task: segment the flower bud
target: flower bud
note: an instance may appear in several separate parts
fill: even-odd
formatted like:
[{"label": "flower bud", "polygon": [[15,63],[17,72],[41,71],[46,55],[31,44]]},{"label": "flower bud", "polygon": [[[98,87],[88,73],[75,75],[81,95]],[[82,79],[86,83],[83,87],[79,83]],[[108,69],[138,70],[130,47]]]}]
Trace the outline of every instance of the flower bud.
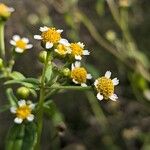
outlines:
[{"label": "flower bud", "polygon": [[116,38],[116,33],[114,31],[110,30],[106,32],[106,39],[110,41],[111,42],[113,42]]},{"label": "flower bud", "polygon": [[44,63],[46,61],[47,53],[46,51],[41,51],[39,54],[38,58],[41,63]]},{"label": "flower bud", "polygon": [[67,77],[70,76],[71,72],[69,68],[64,68],[62,71],[63,75]]},{"label": "flower bud", "polygon": [[9,7],[2,3],[0,3],[0,20],[6,20],[9,16],[10,18],[11,13],[15,10],[13,8]]},{"label": "flower bud", "polygon": [[17,89],[17,93],[19,97],[25,99],[29,96],[30,92],[31,91],[27,88],[25,87],[21,87]]}]

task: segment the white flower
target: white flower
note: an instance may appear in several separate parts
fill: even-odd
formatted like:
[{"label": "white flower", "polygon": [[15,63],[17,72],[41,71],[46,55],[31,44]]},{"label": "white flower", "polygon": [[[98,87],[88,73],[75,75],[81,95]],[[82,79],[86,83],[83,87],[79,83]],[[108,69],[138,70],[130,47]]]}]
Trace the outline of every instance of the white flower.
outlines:
[{"label": "white flower", "polygon": [[89,75],[84,67],[81,67],[81,66],[80,62],[76,61],[73,65],[72,63],[71,74],[72,81],[76,84],[80,84],[82,87],[86,87],[88,85],[86,83],[87,79],[91,79],[92,77],[90,73]]},{"label": "white flower", "polygon": [[26,49],[30,49],[34,46],[31,44],[27,44],[29,43],[29,39],[24,37],[22,38],[18,35],[14,35],[12,39],[11,41],[10,39],[10,44],[14,46],[15,47],[15,51],[18,53],[23,53]]},{"label": "white flower", "polygon": [[53,47],[55,43],[56,44],[62,44],[66,46],[69,46],[70,45],[68,41],[68,40],[61,38],[61,33],[64,31],[60,29],[56,30],[55,28],[50,28],[46,26],[42,27],[40,27],[40,31],[43,33],[40,35],[34,35],[34,38],[38,40],[41,40],[44,44],[46,49],[49,49]]},{"label": "white flower", "polygon": [[73,57],[77,60],[81,60],[83,55],[88,55],[91,53],[87,50],[84,50],[84,44],[80,42],[76,43],[71,43],[70,45],[71,53],[70,53],[72,57]]},{"label": "white flower", "polygon": [[24,121],[22,120],[26,120],[25,119],[29,121],[29,122],[33,121],[34,117],[33,113],[32,115],[32,110],[34,109],[35,105],[36,104],[34,104],[30,101],[29,101],[22,100],[18,101],[18,107],[14,106],[13,105],[10,109],[11,113],[16,114],[16,118],[14,120],[15,123],[20,124]]},{"label": "white flower", "polygon": [[108,99],[112,99],[110,100],[116,101],[118,98],[116,94],[114,94],[114,87],[119,84],[119,80],[116,78],[112,79],[112,80],[110,79],[111,75],[111,73],[112,72],[108,71],[104,74],[106,75],[95,80],[94,84],[98,92],[97,97],[99,100]]}]

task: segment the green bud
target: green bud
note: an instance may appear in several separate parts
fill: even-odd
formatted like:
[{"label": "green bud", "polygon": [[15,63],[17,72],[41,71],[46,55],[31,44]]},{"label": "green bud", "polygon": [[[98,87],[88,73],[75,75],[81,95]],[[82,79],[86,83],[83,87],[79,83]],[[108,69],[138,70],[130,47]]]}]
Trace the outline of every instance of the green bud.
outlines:
[{"label": "green bud", "polygon": [[62,71],[63,75],[67,77],[70,76],[71,71],[70,70],[69,68],[64,68]]},{"label": "green bud", "polygon": [[38,58],[41,63],[44,63],[46,61],[47,53],[46,51],[41,51],[39,54]]},{"label": "green bud", "polygon": [[17,89],[17,93],[19,97],[25,99],[29,96],[30,92],[31,91],[27,88],[25,87],[21,87]]},{"label": "green bud", "polygon": [[116,40],[116,33],[112,30],[110,30],[106,32],[106,39],[112,42],[115,40]]}]

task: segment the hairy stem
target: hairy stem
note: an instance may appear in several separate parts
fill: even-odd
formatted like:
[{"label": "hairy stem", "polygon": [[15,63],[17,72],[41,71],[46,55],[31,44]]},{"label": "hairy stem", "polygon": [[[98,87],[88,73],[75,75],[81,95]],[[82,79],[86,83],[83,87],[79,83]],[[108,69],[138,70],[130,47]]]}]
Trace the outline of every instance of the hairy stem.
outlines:
[{"label": "hairy stem", "polygon": [[5,26],[4,22],[1,21],[0,24],[0,57],[2,57],[2,59],[5,55],[5,49],[4,36],[4,24]]},{"label": "hairy stem", "polygon": [[40,95],[38,107],[37,118],[38,116],[37,121],[37,126],[38,124],[37,129],[37,142],[35,148],[35,150],[39,150],[40,148],[41,135],[42,131],[43,123],[43,105],[44,101],[45,89],[45,77],[46,71],[49,63],[50,55],[50,51],[49,53],[48,51],[47,56],[44,68],[43,69],[41,83]]}]

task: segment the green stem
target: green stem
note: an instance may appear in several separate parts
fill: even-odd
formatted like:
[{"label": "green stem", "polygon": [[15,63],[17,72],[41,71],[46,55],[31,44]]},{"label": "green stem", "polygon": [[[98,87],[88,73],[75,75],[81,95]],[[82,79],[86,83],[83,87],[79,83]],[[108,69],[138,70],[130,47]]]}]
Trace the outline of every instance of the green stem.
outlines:
[{"label": "green stem", "polygon": [[5,50],[4,37],[4,24],[5,26],[4,22],[1,21],[0,24],[0,57],[2,57],[2,59],[5,55]]},{"label": "green stem", "polygon": [[37,142],[35,148],[35,150],[41,149],[40,148],[41,135],[42,131],[43,123],[42,117],[43,119],[43,105],[44,101],[45,89],[45,77],[46,71],[49,63],[50,55],[50,51],[49,53],[48,51],[47,56],[44,68],[43,69],[41,83],[40,95],[38,107],[37,122],[37,126],[38,124],[37,129]]},{"label": "green stem", "polygon": [[90,86],[85,87],[77,86],[54,86],[50,87],[45,87],[48,89],[57,89],[70,90],[92,90],[92,87]]}]

